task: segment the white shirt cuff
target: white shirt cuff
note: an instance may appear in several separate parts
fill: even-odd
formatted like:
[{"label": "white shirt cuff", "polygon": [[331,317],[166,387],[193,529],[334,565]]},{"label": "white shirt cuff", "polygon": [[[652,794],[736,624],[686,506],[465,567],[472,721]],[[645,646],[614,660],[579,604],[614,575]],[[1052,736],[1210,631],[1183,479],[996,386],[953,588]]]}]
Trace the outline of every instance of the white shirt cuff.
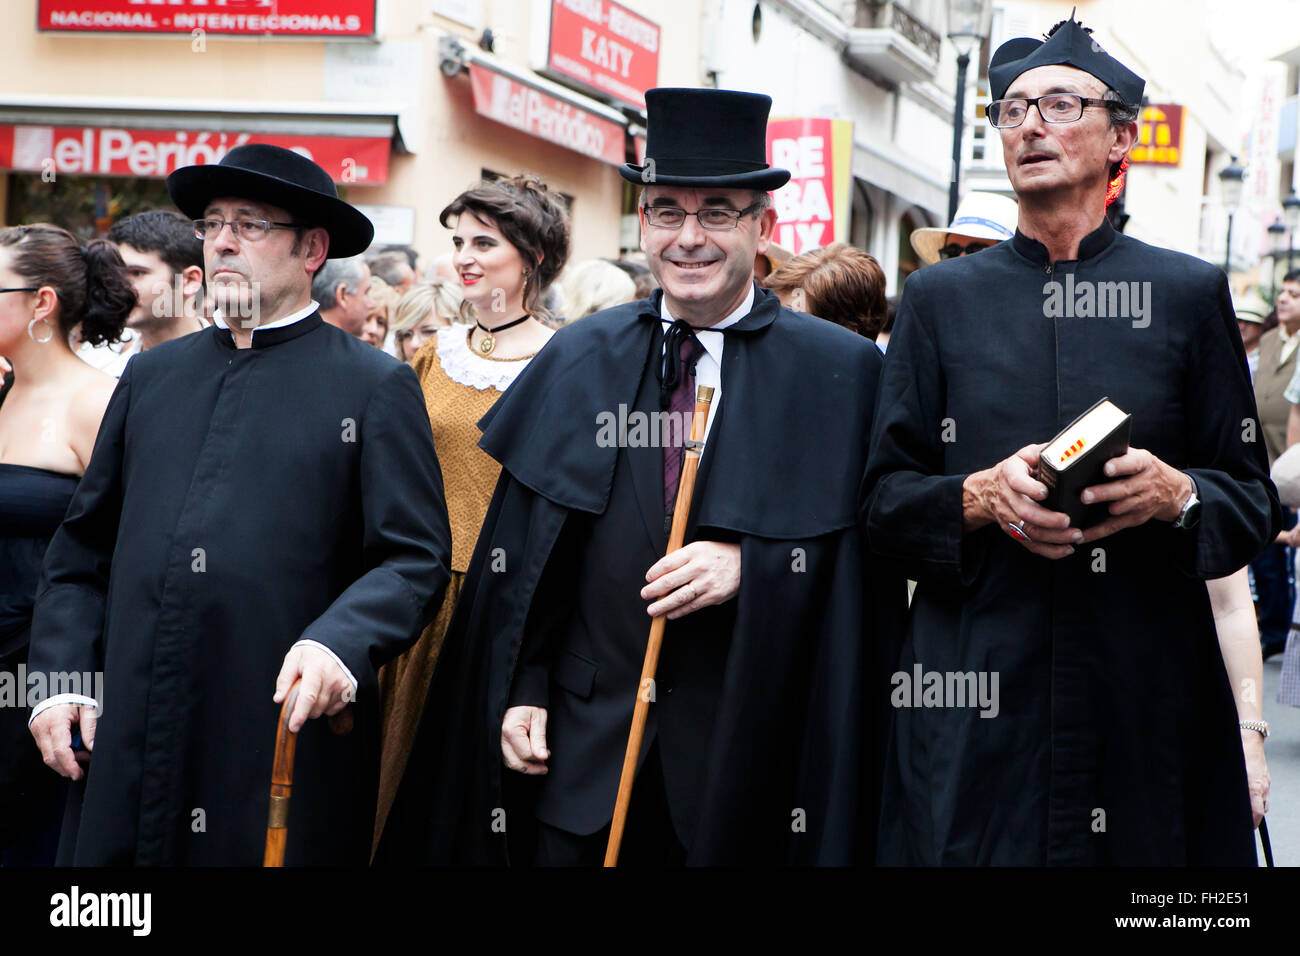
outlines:
[{"label": "white shirt cuff", "polygon": [[36,704],[33,708],[28,725],[43,711],[52,707],[67,704],[75,704],[94,707],[96,711],[96,717],[100,716],[100,709],[99,702],[93,698],[77,694],[65,693],[50,697]]},{"label": "white shirt cuff", "polygon": [[336,654],[327,646],[317,641],[307,639],[303,639],[295,643],[292,647],[305,646],[311,646],[322,650],[329,655],[334,662],[338,665],[352,685],[353,695],[354,700],[358,689],[358,682],[350,670]]}]

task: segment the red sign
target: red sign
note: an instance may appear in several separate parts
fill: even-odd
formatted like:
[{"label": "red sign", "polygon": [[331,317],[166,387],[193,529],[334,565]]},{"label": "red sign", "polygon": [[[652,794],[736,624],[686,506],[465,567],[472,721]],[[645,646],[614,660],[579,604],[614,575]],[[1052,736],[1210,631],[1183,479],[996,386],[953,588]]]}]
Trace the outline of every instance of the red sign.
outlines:
[{"label": "red sign", "polygon": [[1152,104],[1143,109],[1139,122],[1139,138],[1129,154],[1129,160],[1131,165],[1144,164],[1171,166],[1179,166],[1181,161],[1181,131],[1184,108],[1180,105],[1166,104]]},{"label": "red sign", "polygon": [[851,174],[852,125],[849,121],[818,118],[770,119],[767,129],[767,148],[770,165],[791,171],[791,180],[773,194],[778,219],[773,241],[797,255],[848,238],[849,194]]},{"label": "red sign", "polygon": [[617,165],[624,163],[625,147],[623,126],[479,64],[470,63],[470,73],[475,109],[480,115],[593,158]]},{"label": "red sign", "polygon": [[645,91],[657,85],[660,30],[658,26],[611,0],[552,0],[548,66],[551,71],[640,109],[645,109]]},{"label": "red sign", "polygon": [[205,132],[21,125],[0,125],[0,165],[2,169],[36,173],[163,178],[178,167],[219,162],[230,148],[250,142],[266,143],[292,149],[313,160],[340,183],[370,185],[387,182],[390,140],[382,138],[270,135],[230,132]]},{"label": "red sign", "polygon": [[38,0],[38,28],[43,30],[150,33],[191,33],[196,30],[219,34],[313,36],[369,36],[375,33],[375,0]]}]

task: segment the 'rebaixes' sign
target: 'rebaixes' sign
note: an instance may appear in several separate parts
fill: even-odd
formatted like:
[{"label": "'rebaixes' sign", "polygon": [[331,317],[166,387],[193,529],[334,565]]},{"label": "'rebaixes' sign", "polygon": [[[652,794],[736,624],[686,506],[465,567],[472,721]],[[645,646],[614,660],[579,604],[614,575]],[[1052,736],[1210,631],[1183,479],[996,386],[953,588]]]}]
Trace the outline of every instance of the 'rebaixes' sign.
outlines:
[{"label": "'rebaixes' sign", "polygon": [[567,84],[573,82],[598,94],[615,99],[641,110],[645,109],[645,91],[657,85],[660,38],[659,26],[611,0],[552,0],[546,71]]}]

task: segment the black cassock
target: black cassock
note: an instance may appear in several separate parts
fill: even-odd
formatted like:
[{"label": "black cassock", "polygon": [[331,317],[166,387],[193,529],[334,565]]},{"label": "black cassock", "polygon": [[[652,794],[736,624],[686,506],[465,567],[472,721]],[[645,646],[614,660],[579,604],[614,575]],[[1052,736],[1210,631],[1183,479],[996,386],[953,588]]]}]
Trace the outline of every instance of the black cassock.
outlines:
[{"label": "black cassock", "polygon": [[378,771],[377,667],[409,645],[432,615],[448,580],[450,537],[439,468],[417,379],[408,367],[313,316],[288,326],[254,332],[252,349],[235,349],[230,333],[213,327],[133,357],[109,403],[89,467],[48,550],[32,631],[32,670],[104,672],[103,708],[85,788],[73,863],[93,865],[262,864],[278,706],[271,699],[285,653],[300,639],[317,641],[333,651],[359,681],[353,732],[335,737],[322,719],[308,721],[299,735],[286,864],[365,864],[371,839]]},{"label": "black cassock", "polygon": [[[844,863],[871,859],[886,680],[881,659],[896,654],[905,599],[902,581],[869,563],[855,517],[881,357],[872,344],[837,327],[781,308],[775,296],[760,289],[751,313],[725,331],[721,398],[702,458],[686,540],[738,541],[742,555],[741,587],[736,599],[668,623],[642,756],[658,741],[669,810],[690,864],[773,862]],[[666,550],[661,449],[636,438],[634,417],[622,448],[601,441],[598,428],[613,415],[659,411],[656,371],[663,342],[657,291],[651,299],[608,310],[561,329],[484,419],[482,446],[504,465],[440,660],[410,761],[379,850],[379,863],[528,863],[533,816],[569,832],[591,834],[610,821],[650,624],[640,592],[646,571]],[[510,702],[548,705],[549,777],[525,777],[503,768],[500,721]]]},{"label": "black cassock", "polygon": [[[1251,815],[1235,706],[1218,645],[1204,580],[1231,574],[1251,561],[1279,530],[1280,516],[1225,277],[1208,263],[1118,235],[1105,223],[1082,242],[1078,261],[1049,264],[1045,247],[1021,234],[979,254],[936,265],[909,278],[886,362],[868,472],[867,531],[872,547],[918,580],[899,672],[909,674],[980,672],[998,677],[998,715],[984,718],[975,706],[916,707],[920,693],[899,681],[894,735],[887,765],[880,853],[881,862],[928,864],[1254,864]],[[1185,532],[1157,520],[1086,545],[1058,562],[1032,555],[997,526],[962,535],[962,480],[1034,442],[1044,442],[1104,395],[1132,416],[1131,444],[1192,475],[1203,503],[1199,527]]]}]

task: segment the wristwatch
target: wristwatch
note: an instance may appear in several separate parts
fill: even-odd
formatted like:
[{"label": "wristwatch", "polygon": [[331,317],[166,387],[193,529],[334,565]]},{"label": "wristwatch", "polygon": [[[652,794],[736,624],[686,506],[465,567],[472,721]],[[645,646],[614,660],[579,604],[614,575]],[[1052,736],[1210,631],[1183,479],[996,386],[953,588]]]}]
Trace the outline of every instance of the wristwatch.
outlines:
[{"label": "wristwatch", "polygon": [[1177,518],[1173,523],[1173,527],[1182,530],[1190,530],[1196,526],[1200,517],[1201,503],[1196,493],[1197,489],[1195,481],[1189,474],[1188,479],[1192,482],[1192,490],[1188,498],[1182,507]]}]

